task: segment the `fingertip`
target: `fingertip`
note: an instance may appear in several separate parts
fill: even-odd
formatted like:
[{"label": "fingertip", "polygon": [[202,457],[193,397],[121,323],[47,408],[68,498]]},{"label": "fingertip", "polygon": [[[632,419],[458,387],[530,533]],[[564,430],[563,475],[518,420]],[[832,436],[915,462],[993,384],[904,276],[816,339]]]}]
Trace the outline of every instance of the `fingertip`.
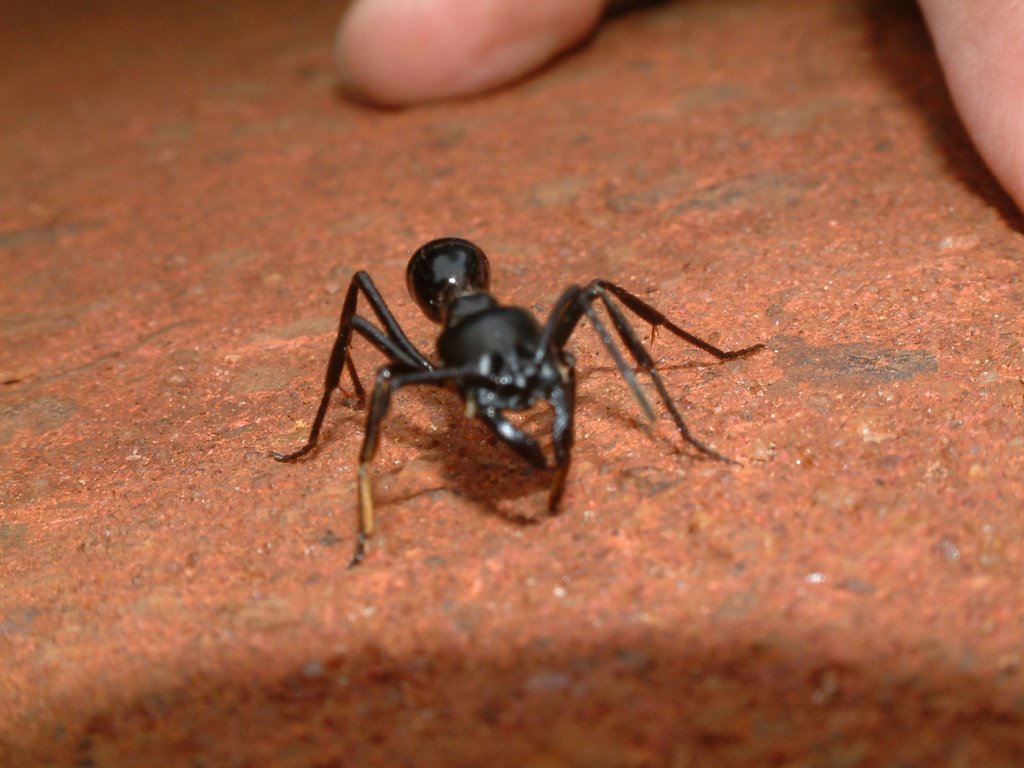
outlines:
[{"label": "fingertip", "polygon": [[336,36],[335,53],[342,86],[361,98],[384,105],[399,105],[461,96],[493,88],[523,76],[582,40],[597,24],[606,0],[564,0],[540,3],[524,3],[519,0],[421,0],[415,4],[406,0],[355,0],[342,18]]},{"label": "fingertip", "polygon": [[920,0],[954,103],[979,152],[1020,209],[1024,211],[1024,58],[1020,57],[1021,43],[1024,38],[1024,5],[1014,0],[978,0],[971,4],[934,0]]}]

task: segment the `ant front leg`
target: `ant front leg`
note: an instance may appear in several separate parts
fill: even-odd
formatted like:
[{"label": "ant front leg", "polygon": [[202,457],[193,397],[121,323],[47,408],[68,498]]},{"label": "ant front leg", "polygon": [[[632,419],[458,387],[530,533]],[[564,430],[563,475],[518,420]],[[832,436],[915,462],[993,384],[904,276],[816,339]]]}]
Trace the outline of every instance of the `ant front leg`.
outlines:
[{"label": "ant front leg", "polygon": [[548,506],[550,514],[555,514],[564,491],[565,480],[569,469],[574,438],[574,423],[576,380],[573,364],[570,358],[564,378],[564,383],[553,390],[550,396],[550,401],[555,412],[552,434],[555,462],[553,482],[550,489]]},{"label": "ant front leg", "polygon": [[378,448],[382,423],[388,412],[393,394],[404,386],[419,384],[444,385],[466,375],[463,371],[448,369],[417,370],[404,363],[392,363],[379,369],[367,416],[365,432],[359,460],[358,479],[359,511],[357,540],[349,568],[353,567],[363,562],[367,544],[375,529],[374,510],[370,470]]},{"label": "ant front leg", "polygon": [[[356,396],[360,403],[365,402],[365,391],[357,374],[350,352],[353,331],[358,332],[392,360],[403,362],[415,368],[429,369],[433,367],[429,360],[415,347],[402,330],[367,273],[360,271],[354,275],[347,291],[340,318],[338,332],[331,351],[325,375],[323,393],[306,444],[298,450],[287,454],[271,451],[271,457],[278,461],[291,462],[303,457],[315,448],[332,395],[339,385],[341,376],[347,366]],[[365,296],[374,312],[386,330],[386,334],[355,313],[360,292]]]}]

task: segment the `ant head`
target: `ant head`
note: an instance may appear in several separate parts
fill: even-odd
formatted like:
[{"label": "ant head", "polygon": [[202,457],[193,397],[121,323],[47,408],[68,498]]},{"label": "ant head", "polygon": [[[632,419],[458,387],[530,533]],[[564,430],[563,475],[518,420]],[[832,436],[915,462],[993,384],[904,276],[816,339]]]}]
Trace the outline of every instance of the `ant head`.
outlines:
[{"label": "ant head", "polygon": [[420,247],[412,256],[407,267],[407,287],[410,294],[425,314],[434,322],[442,323],[447,306],[458,296],[488,290],[490,277],[487,257],[479,247],[463,238],[448,237],[431,241]]}]

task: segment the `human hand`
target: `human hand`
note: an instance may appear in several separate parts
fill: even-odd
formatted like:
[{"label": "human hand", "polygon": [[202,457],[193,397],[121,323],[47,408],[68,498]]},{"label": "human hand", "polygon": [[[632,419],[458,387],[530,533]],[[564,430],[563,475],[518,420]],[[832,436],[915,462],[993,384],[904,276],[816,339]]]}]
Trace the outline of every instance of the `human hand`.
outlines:
[{"label": "human hand", "polygon": [[[606,0],[563,0],[533,3],[514,0],[355,0],[344,15],[337,36],[337,58],[344,82],[372,102],[395,105],[442,99],[481,91],[521,77],[583,40],[596,26],[608,4]],[[981,155],[1017,203],[1024,210],[1024,4],[1015,0],[919,0],[930,30],[956,106]],[[405,53],[400,58],[391,54],[398,49]]]},{"label": "human hand", "polygon": [[919,0],[954,101],[963,122],[983,159],[1013,198],[1019,209],[1024,210],[1024,4],[1016,0]]}]

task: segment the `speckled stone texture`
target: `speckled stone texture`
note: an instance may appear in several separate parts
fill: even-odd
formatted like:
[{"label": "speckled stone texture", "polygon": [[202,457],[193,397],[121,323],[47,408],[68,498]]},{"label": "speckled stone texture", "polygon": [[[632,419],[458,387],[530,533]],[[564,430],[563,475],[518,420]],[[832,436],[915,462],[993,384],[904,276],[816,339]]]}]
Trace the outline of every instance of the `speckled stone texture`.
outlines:
[{"label": "speckled stone texture", "polygon": [[[7,766],[526,766],[533,768],[776,766],[1022,766],[1024,759],[1022,503],[1022,221],[975,155],[953,113],[917,10],[905,1],[695,0],[652,7],[610,20],[587,45],[516,86],[468,101],[386,112],[346,102],[333,81],[329,44],[339,10],[333,3],[38,3],[8,2],[0,32],[0,764]],[[336,397],[320,452],[295,466],[272,463],[266,453],[301,446],[314,412],[343,293],[355,269],[368,268],[414,342],[430,349],[434,331],[404,294],[404,263],[421,242],[448,233],[473,238],[490,253],[497,295],[544,313],[563,286],[601,275],[623,283],[711,342],[731,348],[766,341],[765,352],[722,365],[660,333],[653,350],[693,432],[743,465],[705,461],[682,447],[665,414],[651,430],[590,329],[574,340],[581,380],[575,457],[560,517],[543,518],[547,482],[463,415],[454,394],[422,389],[397,396],[374,471],[380,532],[363,567],[347,571],[355,527],[356,462],[364,424],[347,387]],[[366,380],[381,357],[363,343],[355,355]],[[544,409],[525,422],[539,431],[551,423]]]}]

